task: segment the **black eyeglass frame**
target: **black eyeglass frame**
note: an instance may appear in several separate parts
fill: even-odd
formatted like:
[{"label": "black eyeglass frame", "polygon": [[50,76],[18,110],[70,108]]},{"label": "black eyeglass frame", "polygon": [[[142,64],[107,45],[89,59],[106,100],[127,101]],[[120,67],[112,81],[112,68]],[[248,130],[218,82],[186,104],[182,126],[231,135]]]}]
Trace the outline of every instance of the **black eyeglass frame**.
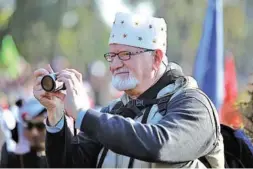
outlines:
[{"label": "black eyeglass frame", "polygon": [[[134,52],[136,53],[127,51],[121,51],[117,53],[113,52],[109,52],[104,54],[104,58],[109,62],[112,62],[114,57],[118,56],[119,59],[123,61],[126,61],[131,59],[131,56],[137,55],[142,53],[149,52],[153,52],[156,50],[147,49],[143,49],[145,50]],[[126,54],[122,56],[119,54],[123,53],[121,54],[125,53],[126,53]]]}]

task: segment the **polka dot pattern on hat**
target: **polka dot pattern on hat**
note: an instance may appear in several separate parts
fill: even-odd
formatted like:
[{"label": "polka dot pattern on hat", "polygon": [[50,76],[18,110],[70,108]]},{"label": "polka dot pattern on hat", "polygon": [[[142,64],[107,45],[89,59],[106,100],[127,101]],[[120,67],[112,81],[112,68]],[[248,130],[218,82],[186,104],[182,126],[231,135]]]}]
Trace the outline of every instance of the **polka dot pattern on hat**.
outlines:
[{"label": "polka dot pattern on hat", "polygon": [[137,14],[121,13],[117,13],[114,20],[112,29],[111,34],[109,40],[109,44],[120,44],[138,47],[148,49],[161,49],[164,53],[166,52],[167,36],[167,26],[165,20],[162,18],[151,17],[139,15]]}]

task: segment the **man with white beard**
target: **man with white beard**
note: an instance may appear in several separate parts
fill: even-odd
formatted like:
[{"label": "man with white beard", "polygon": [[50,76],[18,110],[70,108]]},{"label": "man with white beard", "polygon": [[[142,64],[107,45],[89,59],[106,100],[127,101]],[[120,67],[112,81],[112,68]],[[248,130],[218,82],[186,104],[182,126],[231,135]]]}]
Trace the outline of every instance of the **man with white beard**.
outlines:
[{"label": "man with white beard", "polygon": [[[184,75],[180,67],[167,61],[166,53],[167,31],[164,19],[117,12],[109,40],[109,52],[104,55],[105,59],[109,62],[113,87],[125,93],[122,97],[113,101],[99,112],[95,110],[85,108],[83,102],[82,75],[74,69],[66,69],[57,73],[58,80],[65,83],[66,93],[57,92],[49,93],[42,89],[40,83],[43,76],[54,71],[49,67],[35,71],[36,81],[34,87],[34,96],[47,108],[48,116],[46,121],[47,131],[46,151],[49,167],[65,167],[132,168],[197,168],[201,167],[224,168],[224,157],[222,136],[220,132],[218,116],[215,108],[206,95],[198,89],[196,81],[192,78]],[[80,130],[78,135],[73,136],[66,125],[64,113],[75,119],[75,127]],[[60,107],[64,104],[64,112]]]}]

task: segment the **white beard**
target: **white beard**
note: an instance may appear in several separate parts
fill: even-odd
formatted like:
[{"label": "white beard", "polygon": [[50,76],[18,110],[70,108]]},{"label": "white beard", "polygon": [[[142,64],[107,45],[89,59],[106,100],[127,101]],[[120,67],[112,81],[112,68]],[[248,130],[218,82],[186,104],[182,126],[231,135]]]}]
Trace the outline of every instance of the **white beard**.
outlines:
[{"label": "white beard", "polygon": [[124,79],[117,75],[113,76],[112,79],[112,84],[117,90],[122,91],[133,89],[139,84],[139,82],[133,75],[129,74],[128,78],[124,78]]}]

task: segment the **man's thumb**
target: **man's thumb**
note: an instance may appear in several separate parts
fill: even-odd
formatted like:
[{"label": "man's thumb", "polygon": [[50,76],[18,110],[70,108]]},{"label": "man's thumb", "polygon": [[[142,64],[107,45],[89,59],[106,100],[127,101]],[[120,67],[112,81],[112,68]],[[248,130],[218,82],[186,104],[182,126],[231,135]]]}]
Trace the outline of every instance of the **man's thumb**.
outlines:
[{"label": "man's thumb", "polygon": [[52,93],[53,95],[54,96],[55,96],[61,100],[64,101],[65,95],[65,94],[60,92],[60,91]]}]

